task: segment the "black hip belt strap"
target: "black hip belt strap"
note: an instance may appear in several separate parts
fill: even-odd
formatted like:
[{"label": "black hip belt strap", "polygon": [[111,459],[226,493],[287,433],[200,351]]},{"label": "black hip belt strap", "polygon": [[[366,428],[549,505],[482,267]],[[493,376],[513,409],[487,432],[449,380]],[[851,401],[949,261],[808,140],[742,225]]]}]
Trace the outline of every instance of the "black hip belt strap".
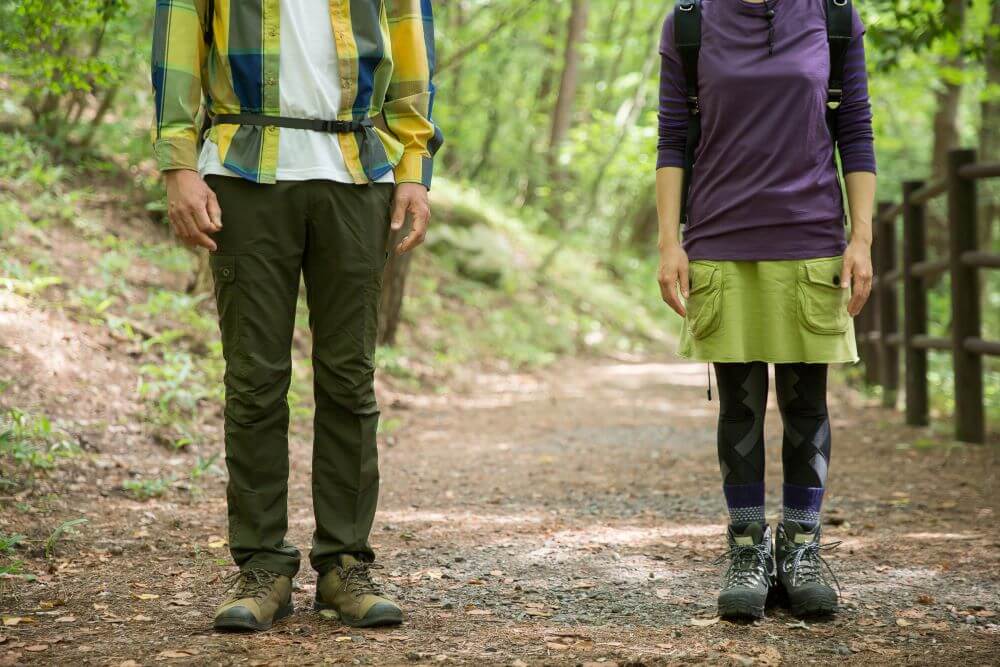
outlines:
[{"label": "black hip belt strap", "polygon": [[212,118],[212,125],[227,124],[232,124],[262,126],[273,126],[294,129],[299,129],[330,133],[349,133],[362,132],[365,128],[373,127],[373,120],[369,117],[359,120],[350,121],[309,119],[253,114],[219,114]]}]

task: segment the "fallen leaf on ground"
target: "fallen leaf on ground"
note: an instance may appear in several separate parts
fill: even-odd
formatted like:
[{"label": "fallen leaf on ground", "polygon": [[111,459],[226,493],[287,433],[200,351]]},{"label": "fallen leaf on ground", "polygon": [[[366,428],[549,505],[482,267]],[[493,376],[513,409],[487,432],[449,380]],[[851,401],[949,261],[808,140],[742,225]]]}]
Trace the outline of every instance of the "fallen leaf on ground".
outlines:
[{"label": "fallen leaf on ground", "polygon": [[187,650],[166,650],[161,652],[157,655],[157,659],[164,659],[187,658],[196,654],[197,653]]},{"label": "fallen leaf on ground", "polygon": [[472,609],[466,611],[466,615],[481,616],[492,615],[493,612],[489,610],[479,609]]},{"label": "fallen leaf on ground", "polygon": [[929,605],[934,603],[935,599],[931,596],[927,594],[923,594],[917,597],[917,602],[920,604]]},{"label": "fallen leaf on ground", "polygon": [[139,622],[150,622],[154,620],[152,617],[144,615],[138,615],[131,617],[130,621]]},{"label": "fallen leaf on ground", "polygon": [[137,599],[146,601],[158,599],[161,596],[157,595],[159,594],[145,593],[134,595]]},{"label": "fallen leaf on ground", "polygon": [[34,652],[41,652],[46,651],[50,646],[46,644],[37,644],[35,645],[31,645],[24,648],[25,651]]},{"label": "fallen leaf on ground", "polygon": [[713,625],[719,622],[719,617],[714,617],[710,618],[691,618],[691,624],[698,627],[704,627]]},{"label": "fallen leaf on ground", "polygon": [[59,617],[55,619],[55,622],[60,623],[72,623],[77,621],[76,617],[71,615]]},{"label": "fallen leaf on ground", "polygon": [[10,616],[2,616],[2,624],[5,626],[16,626],[22,623],[35,623],[34,619],[26,617]]},{"label": "fallen leaf on ground", "polygon": [[348,636],[339,636],[335,638],[336,643],[337,642],[348,642],[352,641],[352,637]]},{"label": "fallen leaf on ground", "polygon": [[329,609],[324,609],[319,612],[319,615],[323,618],[329,620],[339,620],[339,615],[335,610]]},{"label": "fallen leaf on ground", "polygon": [[904,618],[897,618],[896,621],[895,621],[897,625],[901,627],[906,627],[911,626],[914,624],[912,622],[907,620]]},{"label": "fallen leaf on ground", "polygon": [[570,648],[570,645],[556,642],[547,642],[546,647],[552,650],[562,651]]}]

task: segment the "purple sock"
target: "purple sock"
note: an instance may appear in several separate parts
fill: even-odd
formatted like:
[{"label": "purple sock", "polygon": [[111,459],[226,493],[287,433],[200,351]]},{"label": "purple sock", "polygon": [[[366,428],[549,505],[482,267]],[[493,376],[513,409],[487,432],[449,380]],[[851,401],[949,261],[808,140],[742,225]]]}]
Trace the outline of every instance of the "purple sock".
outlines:
[{"label": "purple sock", "polygon": [[763,482],[740,485],[722,485],[730,517],[731,524],[738,525],[756,522],[762,523],[766,520],[764,515],[765,503],[765,486]]},{"label": "purple sock", "polygon": [[794,521],[810,526],[818,525],[820,521],[820,515],[824,493],[824,488],[807,487],[794,485],[785,483],[783,487],[783,519]]}]

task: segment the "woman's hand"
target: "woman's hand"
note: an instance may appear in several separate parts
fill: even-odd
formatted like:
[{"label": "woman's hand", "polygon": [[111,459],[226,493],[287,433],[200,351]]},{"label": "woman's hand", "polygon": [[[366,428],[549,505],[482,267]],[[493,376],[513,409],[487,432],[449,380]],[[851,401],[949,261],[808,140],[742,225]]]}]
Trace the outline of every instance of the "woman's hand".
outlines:
[{"label": "woman's hand", "polygon": [[853,287],[852,297],[848,305],[848,312],[853,317],[858,315],[869,298],[872,286],[873,274],[871,255],[871,245],[867,241],[852,238],[845,251],[841,281],[841,289],[847,289]]},{"label": "woman's hand", "polygon": [[682,317],[686,317],[686,308],[678,293],[678,287],[683,298],[687,299],[689,295],[689,261],[686,253],[679,244],[673,243],[661,250],[660,264],[658,272],[658,280],[663,300],[678,314]]}]

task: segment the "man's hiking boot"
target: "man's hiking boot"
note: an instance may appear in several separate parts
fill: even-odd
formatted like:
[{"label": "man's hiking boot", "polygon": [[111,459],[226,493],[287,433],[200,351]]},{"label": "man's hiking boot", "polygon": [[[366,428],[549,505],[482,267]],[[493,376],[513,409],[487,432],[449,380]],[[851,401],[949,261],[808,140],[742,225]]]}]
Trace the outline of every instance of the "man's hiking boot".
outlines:
[{"label": "man's hiking boot", "polygon": [[[810,528],[795,521],[786,521],[778,526],[776,540],[777,572],[777,583],[792,613],[797,617],[830,615],[837,611],[839,585],[831,568],[821,556],[819,551],[834,548],[840,543],[820,545],[820,529],[818,525]],[[836,591],[831,583],[837,587]]]},{"label": "man's hiking boot", "polygon": [[221,632],[250,632],[270,629],[274,622],[293,613],[291,597],[292,582],[289,577],[260,569],[252,568],[238,572],[229,578],[230,595],[217,609],[214,620],[214,629]]},{"label": "man's hiking boot", "polygon": [[755,522],[739,528],[730,525],[727,535],[729,550],[715,562],[720,563],[728,559],[730,563],[725,575],[722,589],[718,598],[718,613],[720,617],[731,619],[738,618],[754,619],[763,617],[769,590],[772,586],[774,565],[770,528],[765,524]]},{"label": "man's hiking boot", "polygon": [[403,612],[397,604],[383,596],[371,577],[371,570],[379,567],[371,563],[361,561],[350,555],[341,555],[339,565],[319,577],[316,591],[315,610],[334,610],[342,622],[353,627],[372,627],[400,625],[403,621]]}]

